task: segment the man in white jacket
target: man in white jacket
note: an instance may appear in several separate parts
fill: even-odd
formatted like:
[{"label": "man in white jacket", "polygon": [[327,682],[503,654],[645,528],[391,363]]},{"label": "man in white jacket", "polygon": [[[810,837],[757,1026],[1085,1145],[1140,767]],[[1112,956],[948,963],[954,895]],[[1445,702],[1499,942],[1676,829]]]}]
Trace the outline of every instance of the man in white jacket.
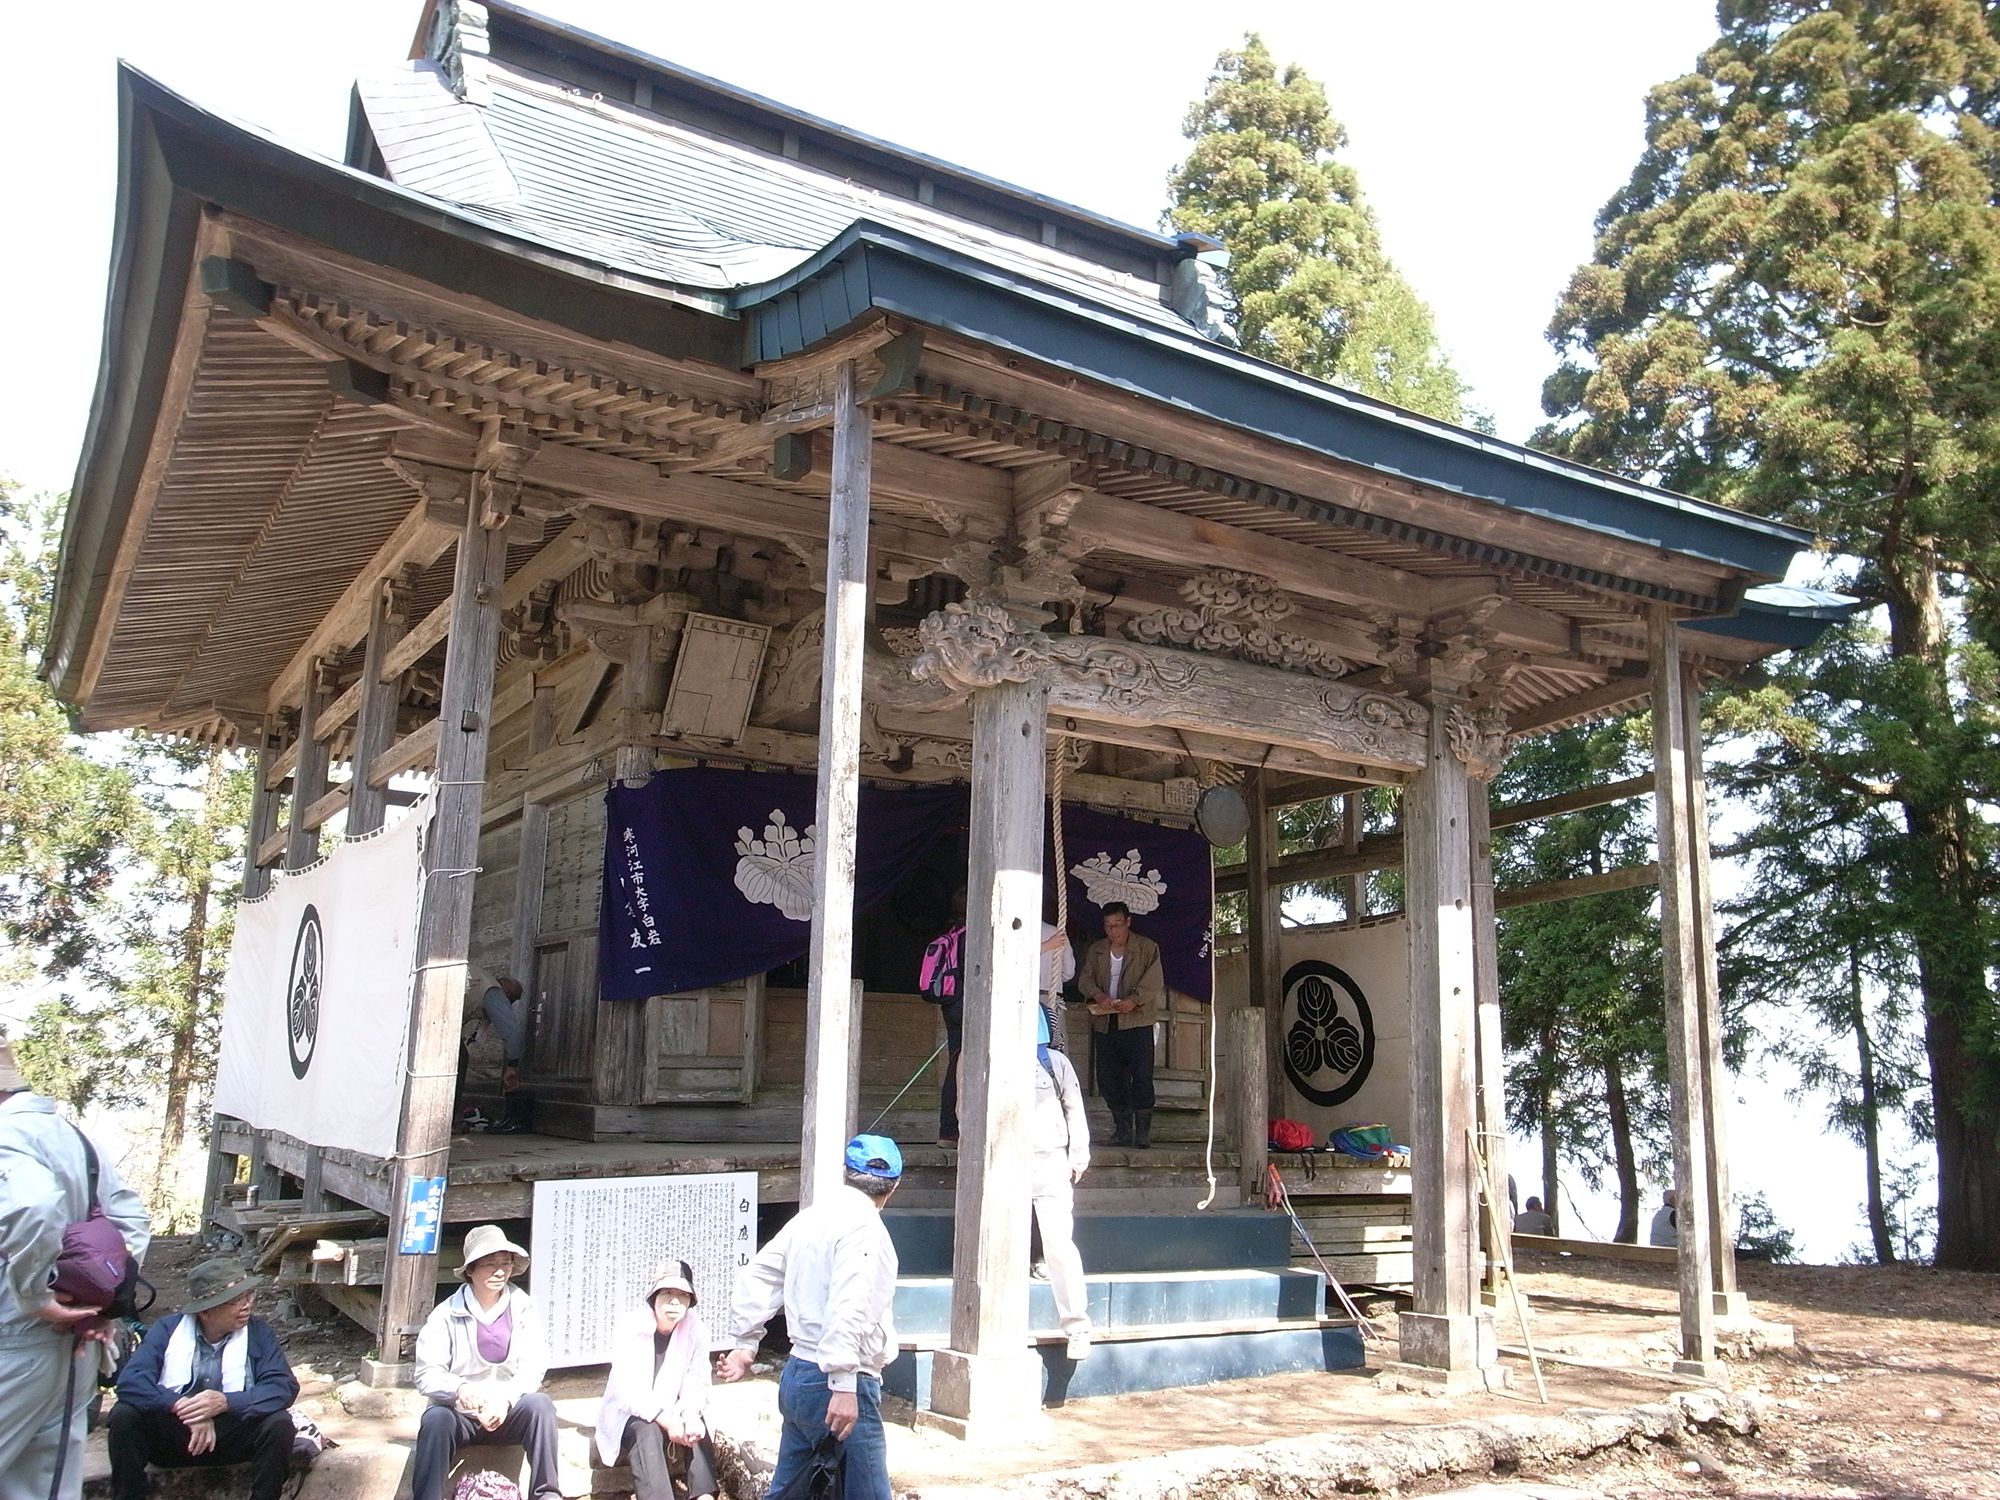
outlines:
[{"label": "man in white jacket", "polygon": [[[47,1288],[66,1226],[89,1216],[89,1166],[80,1133],[57,1114],[53,1101],[29,1092],[9,1045],[0,1042],[0,1500],[49,1500],[61,1467],[57,1500],[75,1500],[82,1488],[85,1409],[94,1395],[99,1354],[97,1310],[57,1304]],[[144,1206],[100,1154],[97,1199],[135,1257],[143,1257],[151,1235]]]},{"label": "man in white jacket", "polygon": [[807,1466],[815,1446],[829,1433],[842,1444],[845,1500],[892,1500],[879,1404],[881,1371],[898,1349],[891,1315],[899,1262],[880,1212],[901,1179],[903,1164],[897,1143],[882,1135],[856,1136],[846,1147],[844,1185],[790,1220],[737,1276],[732,1307],[735,1347],[719,1364],[716,1378],[731,1383],[747,1375],[770,1318],[783,1308],[793,1347],[780,1379],[781,1443],[767,1494],[778,1497]]},{"label": "man in white jacket", "polygon": [[1068,1056],[1051,1048],[1047,1013],[1040,1018],[1030,1136],[1032,1151],[1030,1178],[1033,1211],[1041,1239],[1043,1259],[1071,1360],[1088,1357],[1093,1331],[1088,1314],[1088,1292],[1081,1260],[1073,1239],[1073,1187],[1089,1166],[1089,1126],[1079,1081]]}]

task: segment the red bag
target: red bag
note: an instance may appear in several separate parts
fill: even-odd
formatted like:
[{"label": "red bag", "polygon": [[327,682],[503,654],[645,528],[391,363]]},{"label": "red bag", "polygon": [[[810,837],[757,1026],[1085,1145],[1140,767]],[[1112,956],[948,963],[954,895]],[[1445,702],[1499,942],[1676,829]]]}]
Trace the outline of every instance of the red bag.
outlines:
[{"label": "red bag", "polygon": [[1294,1152],[1305,1152],[1317,1149],[1317,1136],[1312,1127],[1300,1121],[1284,1118],[1270,1121],[1268,1136],[1268,1145],[1271,1150]]}]

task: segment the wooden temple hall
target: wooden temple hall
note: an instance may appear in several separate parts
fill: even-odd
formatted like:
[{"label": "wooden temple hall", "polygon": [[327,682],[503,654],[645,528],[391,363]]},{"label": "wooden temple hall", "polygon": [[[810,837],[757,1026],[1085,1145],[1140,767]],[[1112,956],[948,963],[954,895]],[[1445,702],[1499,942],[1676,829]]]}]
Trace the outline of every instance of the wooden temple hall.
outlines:
[{"label": "wooden temple hall", "polygon": [[[406,1351],[468,1222],[529,1219],[536,1180],[754,1170],[767,1209],[837,1183],[842,1142],[878,1116],[910,1146],[909,1211],[943,1223],[936,1327],[915,1340],[927,1405],[975,1425],[1041,1396],[1029,1285],[1025,1123],[1055,805],[1182,834],[1205,790],[1237,787],[1249,813],[1245,954],[1176,973],[1158,1041],[1159,1147],[1098,1148],[1080,1214],[1159,1213],[1162,1244],[1200,1241],[1204,1222],[1285,1222],[1243,1204],[1264,1178],[1267,1116],[1313,1118],[1280,1046],[1297,1013],[1275,893],[1287,881],[1367,866],[1369,847],[1275,859],[1275,810],[1302,800],[1396,787],[1406,900],[1376,1016],[1408,1014],[1380,1059],[1409,1169],[1363,1175],[1406,1234],[1407,1280],[1399,1359],[1453,1387],[1485,1380],[1499,1356],[1481,1284],[1503,1248],[1481,1225],[1480,1165],[1505,1176],[1487,786],[1518,737],[1650,702],[1655,716],[1658,870],[1663,918],[1686,1363],[1709,1369],[1716,1318],[1744,1310],[1734,1287],[1698,715],[1699,685],[1815,635],[1838,602],[1779,586],[1805,535],[1515,447],[1265,365],[1231,347],[1215,246],[1133,228],[853,132],[503,3],[431,0],[410,60],[358,85],[344,162],[299,152],[123,72],[118,220],[100,384],[66,533],[47,674],[91,730],[144,726],[254,753],[245,896],[279,892],[425,816],[420,877],[391,893],[411,950],[366,996],[342,994],[330,899],[276,958],[285,1039],[262,1066],[260,1118],[217,1118],[214,1212],[318,1226],[376,1220],[316,1288]],[[650,916],[600,909],[623,854],[606,806],[645,787],[722,773],[817,779],[789,827],[743,827],[740,871],[771,851],[771,895],[810,939],[766,972],[611,999],[603,960]],[[454,1134],[462,1017],[480,1001],[474,971],[524,982],[526,1134]],[[934,1151],[941,1031],[915,970],[961,883],[969,911],[962,1147]],[[313,1038],[367,1006],[388,1007],[393,1065],[349,1068],[335,1092],[388,1101],[332,1129],[269,1102],[312,1084]],[[956,798],[886,898],[869,897],[872,799]],[[443,1255],[402,1251],[412,1187],[443,1178]],[[1060,905],[1080,950],[1101,928],[1074,895]],[[1092,1367],[1118,1375],[1116,1309]],[[1072,1052],[1089,1082],[1087,1017],[1073,1012]],[[468,1081],[490,1115],[501,1108],[492,1076]]]}]

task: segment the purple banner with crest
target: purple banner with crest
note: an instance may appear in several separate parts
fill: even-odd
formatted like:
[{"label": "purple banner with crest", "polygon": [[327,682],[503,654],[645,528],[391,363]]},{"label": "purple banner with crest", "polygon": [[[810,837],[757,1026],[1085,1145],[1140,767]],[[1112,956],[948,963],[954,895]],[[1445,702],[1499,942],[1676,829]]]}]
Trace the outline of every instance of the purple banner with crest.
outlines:
[{"label": "purple banner with crest", "polygon": [[[1131,911],[1133,929],[1158,943],[1167,986],[1208,1003],[1213,995],[1213,891],[1211,847],[1199,831],[1160,825],[1069,804],[1063,810],[1070,930],[1077,942],[1079,963],[1085,948],[1103,935],[1099,909],[1110,901],[1124,901]],[[1053,878],[1054,851],[1052,845],[1045,856]]]},{"label": "purple banner with crest", "polygon": [[[600,992],[605,1000],[636,1000],[740,980],[797,959],[809,948],[816,843],[816,780],[810,776],[692,767],[663,771],[638,788],[615,784],[608,790],[600,938]],[[855,911],[865,912],[893,892],[931,843],[965,812],[967,791],[961,787],[864,788],[860,793],[855,885]]]}]

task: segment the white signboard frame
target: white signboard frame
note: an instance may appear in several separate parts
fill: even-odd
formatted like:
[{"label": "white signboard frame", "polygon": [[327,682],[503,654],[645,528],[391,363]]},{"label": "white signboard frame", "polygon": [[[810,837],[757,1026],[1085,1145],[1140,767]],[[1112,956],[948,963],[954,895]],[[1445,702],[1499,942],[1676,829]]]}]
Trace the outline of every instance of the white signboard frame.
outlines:
[{"label": "white signboard frame", "polygon": [[736,1272],[756,1253],[757,1174],[753,1172],[538,1181],[534,1182],[530,1284],[549,1342],[551,1368],[609,1363],[618,1317],[638,1307],[651,1274],[664,1260],[683,1259],[692,1265],[701,1313],[714,1350],[731,1346],[727,1309]]}]

